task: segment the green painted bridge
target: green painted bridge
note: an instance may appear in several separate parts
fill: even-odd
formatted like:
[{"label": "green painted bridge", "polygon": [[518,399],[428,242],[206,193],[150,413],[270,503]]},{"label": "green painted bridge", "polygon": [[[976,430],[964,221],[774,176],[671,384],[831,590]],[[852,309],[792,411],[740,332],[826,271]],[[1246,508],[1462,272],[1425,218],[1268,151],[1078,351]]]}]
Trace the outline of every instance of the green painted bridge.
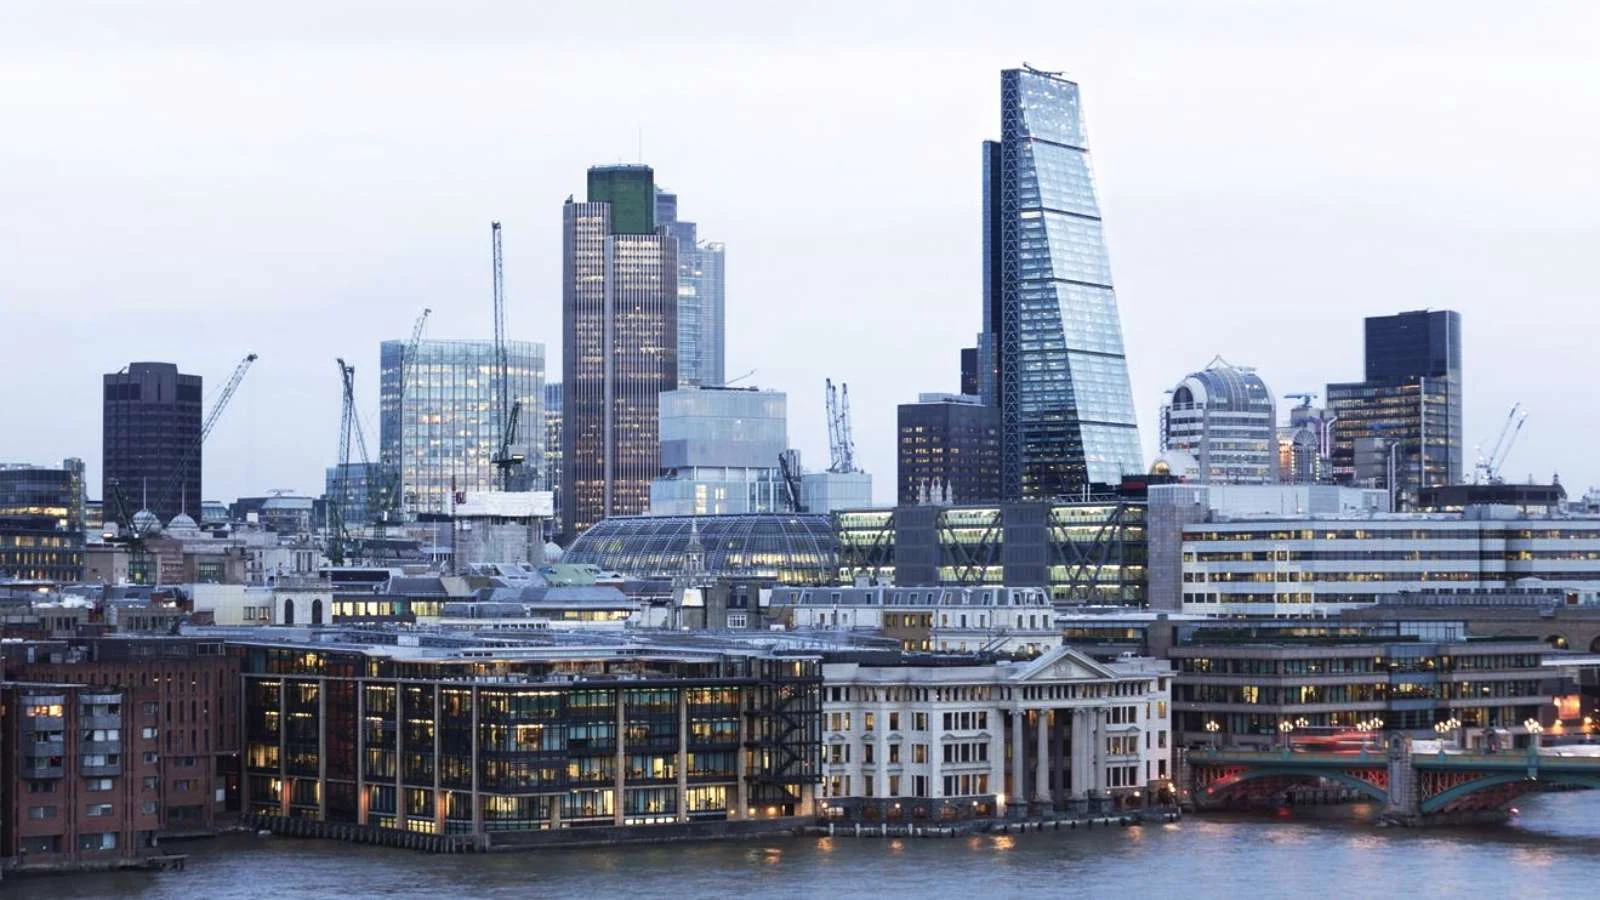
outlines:
[{"label": "green painted bridge", "polygon": [[1303,787],[1339,787],[1367,797],[1382,806],[1385,819],[1413,824],[1505,817],[1513,800],[1528,793],[1564,788],[1600,788],[1600,756],[1563,756],[1557,748],[1520,750],[1496,754],[1439,752],[1414,754],[1406,738],[1392,735],[1384,748],[1355,752],[1196,750],[1187,754],[1192,796],[1200,808],[1271,799]]}]

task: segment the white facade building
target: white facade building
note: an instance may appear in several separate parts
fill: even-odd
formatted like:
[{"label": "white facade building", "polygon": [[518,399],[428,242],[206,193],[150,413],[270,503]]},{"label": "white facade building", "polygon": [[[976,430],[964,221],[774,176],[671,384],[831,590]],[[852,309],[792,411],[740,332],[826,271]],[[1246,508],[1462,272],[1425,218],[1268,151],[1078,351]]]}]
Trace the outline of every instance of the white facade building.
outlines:
[{"label": "white facade building", "polygon": [[910,657],[889,665],[872,662],[828,662],[824,666],[822,807],[833,818],[916,822],[1140,806],[1171,789],[1170,670],[1165,662],[1138,658],[1102,664],[1069,648],[1059,647],[1034,660],[1021,663],[920,663]]},{"label": "white facade building", "polygon": [[981,587],[929,587],[911,588],[879,585],[835,588],[774,588],[768,603],[769,613],[791,628],[872,631],[899,639],[904,650],[1036,655],[1061,644],[1060,632],[1052,626],[1053,608],[1049,593],[1039,588]]},{"label": "white facade building", "polygon": [[1182,610],[1189,613],[1291,617],[1332,615],[1343,609],[1368,605],[1390,594],[1537,586],[1585,591],[1600,589],[1600,519],[1471,518],[1443,515],[1376,515],[1370,517],[1249,519],[1191,524],[1183,527]]}]

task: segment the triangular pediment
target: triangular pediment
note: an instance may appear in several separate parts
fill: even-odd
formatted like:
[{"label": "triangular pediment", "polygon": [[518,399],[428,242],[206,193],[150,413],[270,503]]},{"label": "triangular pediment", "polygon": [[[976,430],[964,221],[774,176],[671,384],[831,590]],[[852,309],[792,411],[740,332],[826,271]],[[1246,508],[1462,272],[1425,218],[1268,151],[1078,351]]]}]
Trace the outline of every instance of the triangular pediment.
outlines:
[{"label": "triangular pediment", "polygon": [[1065,645],[1053,649],[1027,664],[1012,679],[1018,682],[1033,682],[1114,678],[1120,677],[1103,664]]}]

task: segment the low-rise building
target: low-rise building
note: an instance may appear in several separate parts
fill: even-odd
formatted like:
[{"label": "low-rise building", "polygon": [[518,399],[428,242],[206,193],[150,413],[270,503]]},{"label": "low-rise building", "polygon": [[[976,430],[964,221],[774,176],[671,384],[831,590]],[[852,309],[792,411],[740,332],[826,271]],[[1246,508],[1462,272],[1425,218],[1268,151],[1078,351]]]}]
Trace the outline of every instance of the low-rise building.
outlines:
[{"label": "low-rise building", "polygon": [[940,587],[906,588],[890,585],[860,585],[852,587],[776,588],[769,599],[769,615],[787,628],[851,630],[878,632],[898,640],[904,650],[1037,656],[1060,643],[1060,631],[1052,626],[1054,607],[1048,594],[1041,588],[991,587]]},{"label": "low-rise building", "polygon": [[1164,662],[1132,658],[1104,664],[1063,646],[1028,662],[888,653],[830,657],[824,666],[822,805],[827,816],[849,820],[926,822],[1137,806],[1171,797],[1170,671]]}]

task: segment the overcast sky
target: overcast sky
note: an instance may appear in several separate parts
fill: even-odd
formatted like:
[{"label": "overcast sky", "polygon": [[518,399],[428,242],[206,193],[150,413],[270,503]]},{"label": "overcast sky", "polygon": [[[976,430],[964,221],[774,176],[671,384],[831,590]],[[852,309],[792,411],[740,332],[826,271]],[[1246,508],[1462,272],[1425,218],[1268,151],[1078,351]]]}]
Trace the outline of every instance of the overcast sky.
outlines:
[{"label": "overcast sky", "polygon": [[337,451],[338,355],[355,364],[369,427],[376,428],[378,342],[405,336],[423,306],[433,307],[430,337],[490,336],[488,221],[504,222],[510,336],[545,342],[552,381],[560,377],[560,206],[595,163],[646,160],[705,238],[728,244],[728,373],[790,394],[790,439],[811,466],[826,465],[823,377],[850,383],[858,450],[882,500],[894,498],[894,405],[958,386],[958,352],[980,327],[980,141],[998,135],[998,70],[1025,62],[1080,81],[1148,462],[1163,391],[1216,355],[1257,368],[1278,395],[1361,377],[1361,317],[1429,306],[1463,313],[1467,447],[1492,441],[1512,401],[1533,412],[1507,467],[1509,476],[1560,474],[1573,494],[1600,480],[1591,375],[1600,311],[1593,302],[1599,227],[1600,4],[1391,2],[845,3],[535,3],[482,0],[288,0],[252,5],[201,0],[5,0],[0,5],[0,308],[6,328],[0,383],[0,461],[88,460],[92,495],[99,496],[100,376],[135,360],[167,360],[206,378],[208,402],[246,351],[261,356],[205,448],[205,497],[224,500],[281,487],[316,494]]}]

